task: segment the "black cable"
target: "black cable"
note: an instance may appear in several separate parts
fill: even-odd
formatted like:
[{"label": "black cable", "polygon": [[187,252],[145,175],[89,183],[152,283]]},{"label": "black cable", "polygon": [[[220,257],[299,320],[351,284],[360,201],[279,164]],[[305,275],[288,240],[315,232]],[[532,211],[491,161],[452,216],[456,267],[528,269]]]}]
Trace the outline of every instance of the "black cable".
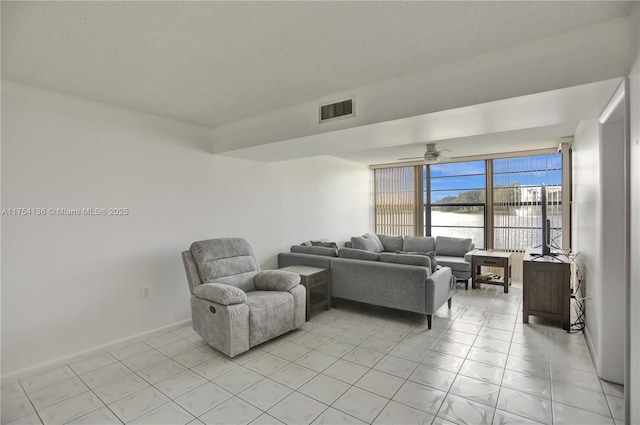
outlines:
[{"label": "black cable", "polygon": [[579,252],[574,256],[568,256],[572,264],[575,264],[578,276],[577,282],[578,282],[573,292],[572,298],[574,301],[574,308],[577,315],[576,320],[571,324],[569,329],[567,332],[571,334],[578,333],[584,331],[586,325],[585,322],[585,306],[583,302],[584,298],[579,298],[577,294],[581,294],[582,286],[582,273],[576,259],[580,252]]}]

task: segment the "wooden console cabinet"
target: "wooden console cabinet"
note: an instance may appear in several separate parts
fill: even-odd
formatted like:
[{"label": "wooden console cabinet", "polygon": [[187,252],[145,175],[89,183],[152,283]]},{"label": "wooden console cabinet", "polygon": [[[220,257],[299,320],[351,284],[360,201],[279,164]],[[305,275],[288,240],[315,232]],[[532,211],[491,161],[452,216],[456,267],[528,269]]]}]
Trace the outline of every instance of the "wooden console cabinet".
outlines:
[{"label": "wooden console cabinet", "polygon": [[570,330],[570,314],[571,300],[570,283],[571,273],[570,260],[563,254],[553,257],[536,257],[533,249],[527,249],[523,259],[523,323],[528,323],[529,315],[561,320],[563,329]]}]

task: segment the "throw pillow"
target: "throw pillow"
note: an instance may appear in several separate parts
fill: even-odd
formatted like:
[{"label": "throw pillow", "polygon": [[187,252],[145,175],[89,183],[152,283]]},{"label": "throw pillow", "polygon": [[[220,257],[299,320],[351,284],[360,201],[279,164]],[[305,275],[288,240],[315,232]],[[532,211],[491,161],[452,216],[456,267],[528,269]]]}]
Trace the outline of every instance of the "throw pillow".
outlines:
[{"label": "throw pillow", "polygon": [[335,242],[317,241],[311,241],[311,245],[314,246],[324,247],[331,248],[336,248],[337,250],[337,245]]},{"label": "throw pillow", "polygon": [[309,246],[295,245],[291,247],[291,252],[296,253],[327,256],[337,257],[337,249],[333,248],[317,246]]},{"label": "throw pillow", "polygon": [[436,255],[435,251],[430,251],[425,254],[430,257],[431,263],[431,270],[433,274],[437,269],[438,267],[437,259],[436,261]]},{"label": "throw pillow", "polygon": [[376,253],[380,252],[377,243],[373,239],[367,238],[363,236],[356,236],[351,238],[352,249],[358,249]]},{"label": "throw pillow", "polygon": [[380,252],[384,251],[384,247],[380,239],[379,239],[377,235],[371,233],[367,233],[362,236],[369,239],[371,239],[375,242],[377,246],[377,251],[375,252]]}]

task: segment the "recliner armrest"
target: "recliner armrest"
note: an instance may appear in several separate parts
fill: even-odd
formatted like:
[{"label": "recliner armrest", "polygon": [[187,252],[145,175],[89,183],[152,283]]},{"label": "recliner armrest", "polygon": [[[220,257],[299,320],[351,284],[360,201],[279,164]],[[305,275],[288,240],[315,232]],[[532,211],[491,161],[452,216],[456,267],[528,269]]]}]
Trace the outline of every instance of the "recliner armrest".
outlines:
[{"label": "recliner armrest", "polygon": [[285,292],[290,290],[299,284],[300,280],[300,275],[290,272],[278,270],[268,270],[266,271],[262,271],[257,273],[254,278],[254,282],[257,290],[270,291],[281,291]]},{"label": "recliner armrest", "polygon": [[247,301],[246,293],[240,289],[234,286],[217,283],[205,283],[196,287],[194,291],[194,295],[199,298],[211,301],[223,305],[241,304]]}]

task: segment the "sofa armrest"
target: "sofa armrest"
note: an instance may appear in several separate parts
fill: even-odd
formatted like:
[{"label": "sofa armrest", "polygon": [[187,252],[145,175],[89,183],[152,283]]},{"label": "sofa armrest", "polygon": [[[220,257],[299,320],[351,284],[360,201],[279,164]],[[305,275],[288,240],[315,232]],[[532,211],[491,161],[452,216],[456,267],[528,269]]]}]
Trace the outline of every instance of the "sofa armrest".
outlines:
[{"label": "sofa armrest", "polygon": [[472,262],[472,255],[476,252],[480,250],[478,249],[472,249],[472,250],[464,254],[464,260],[469,263],[471,264]]},{"label": "sofa armrest", "polygon": [[254,281],[257,290],[270,291],[281,291],[285,292],[290,290],[299,284],[300,280],[300,276],[298,274],[290,272],[278,270],[259,271],[255,276]]},{"label": "sofa armrest", "polygon": [[217,283],[204,283],[195,288],[194,293],[196,297],[217,303],[223,305],[228,305],[241,304],[246,302],[247,297],[245,292],[238,288],[233,286]]},{"label": "sofa armrest", "polygon": [[432,314],[452,296],[454,292],[454,287],[452,287],[452,279],[451,281],[452,272],[449,267],[442,267],[427,278],[426,283],[426,314]]}]

